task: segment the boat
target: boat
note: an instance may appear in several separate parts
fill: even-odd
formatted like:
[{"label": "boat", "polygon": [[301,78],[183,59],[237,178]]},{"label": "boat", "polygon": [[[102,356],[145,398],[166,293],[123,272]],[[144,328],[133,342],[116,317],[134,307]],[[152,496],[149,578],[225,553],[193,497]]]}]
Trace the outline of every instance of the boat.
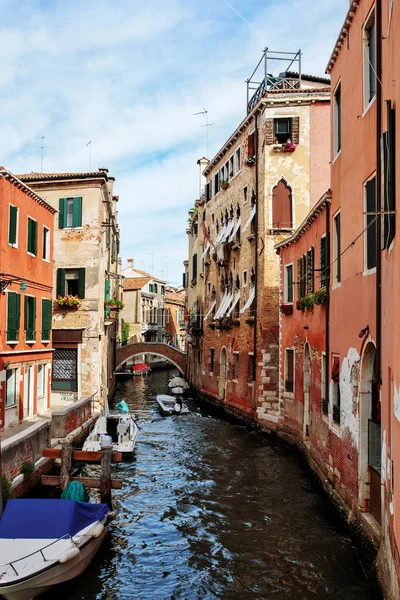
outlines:
[{"label": "boat", "polygon": [[116,405],[117,410],[107,410],[105,414],[100,416],[85,441],[82,449],[86,451],[101,451],[102,437],[109,436],[112,438],[112,447],[114,452],[120,452],[126,456],[132,455],[139,433],[133,414],[129,413],[129,409],[124,400]]},{"label": "boat", "polygon": [[163,416],[180,415],[184,415],[190,412],[186,404],[180,402],[173,396],[162,394],[156,395],[156,400],[160,411]]},{"label": "boat", "polygon": [[167,360],[162,359],[158,359],[156,360],[152,360],[150,363],[150,367],[152,371],[157,370],[166,369],[171,367],[171,363]]},{"label": "boat", "polygon": [[127,380],[132,378],[133,376],[133,372],[129,370],[125,370],[123,371],[115,371],[114,374],[119,380]]},{"label": "boat", "polygon": [[170,380],[168,384],[168,386],[172,394],[177,395],[183,395],[189,389],[189,385],[187,383],[182,377],[178,376],[173,376]]},{"label": "boat", "polygon": [[8,501],[0,523],[0,594],[8,600],[31,600],[56,585],[74,578],[82,573],[90,563],[107,535],[110,512],[107,504],[94,504],[72,500],[54,499],[13,499]]},{"label": "boat", "polygon": [[151,369],[148,363],[135,363],[133,366],[133,375],[136,376],[143,375],[147,375]]}]

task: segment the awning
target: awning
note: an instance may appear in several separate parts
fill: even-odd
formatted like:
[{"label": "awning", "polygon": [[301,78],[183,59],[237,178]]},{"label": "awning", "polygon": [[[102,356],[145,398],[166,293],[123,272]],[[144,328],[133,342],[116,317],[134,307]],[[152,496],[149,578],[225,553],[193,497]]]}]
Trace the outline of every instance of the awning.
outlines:
[{"label": "awning", "polygon": [[252,286],[250,290],[250,294],[248,300],[240,311],[241,314],[245,312],[251,305],[254,300],[255,296],[255,286]]},{"label": "awning", "polygon": [[220,261],[224,261],[225,259],[224,246],[223,244],[219,244],[216,249],[217,256],[217,260]]},{"label": "awning", "polygon": [[207,243],[202,254],[202,258],[204,258],[204,257],[210,249],[210,243],[208,240]]},{"label": "awning", "polygon": [[232,300],[233,294],[228,292],[229,293],[224,294],[223,298],[222,298],[220,306],[215,316],[214,315],[214,320],[221,319],[225,314]]},{"label": "awning", "polygon": [[215,241],[215,245],[219,244],[221,242],[225,235],[227,225],[226,227],[225,223],[221,228],[219,232]]},{"label": "awning", "polygon": [[254,205],[251,210],[251,212],[248,220],[244,226],[242,231],[245,232],[246,230],[249,226],[256,213],[256,205]]},{"label": "awning", "polygon": [[216,300],[215,298],[212,302],[210,309],[206,315],[205,314],[204,321],[206,321],[212,312],[214,308],[216,305]]},{"label": "awning", "polygon": [[241,223],[241,219],[240,216],[236,223],[234,228],[228,240],[229,242],[234,240],[236,234],[237,234],[239,227],[240,229]]},{"label": "awning", "polygon": [[232,219],[231,218],[228,222],[226,229],[226,231],[224,237],[221,241],[221,242],[228,241],[230,240],[228,239],[234,227],[234,220]]},{"label": "awning", "polygon": [[239,290],[235,293],[233,301],[227,313],[228,318],[232,313],[234,309],[238,303],[240,299],[240,290]]},{"label": "awning", "polygon": [[333,357],[332,370],[331,378],[334,384],[339,384],[340,368],[340,358],[338,357]]}]

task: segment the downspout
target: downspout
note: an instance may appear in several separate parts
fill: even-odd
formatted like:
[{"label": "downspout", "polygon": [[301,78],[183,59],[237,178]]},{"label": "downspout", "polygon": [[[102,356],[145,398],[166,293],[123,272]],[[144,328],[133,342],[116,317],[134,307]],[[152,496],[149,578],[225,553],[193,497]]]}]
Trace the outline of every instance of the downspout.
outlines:
[{"label": "downspout", "polygon": [[381,141],[382,119],[382,89],[381,85],[382,77],[382,19],[381,0],[376,0],[376,81],[376,184],[376,253],[377,257],[376,272],[376,352],[375,377],[379,391],[382,382],[381,369],[381,311],[382,289],[381,283],[382,277],[381,234],[381,187],[382,183],[381,178]]},{"label": "downspout", "polygon": [[330,291],[330,235],[330,227],[331,199],[326,199],[326,263],[327,267],[325,275],[326,279],[325,280],[327,295],[325,307],[325,350],[326,354],[325,367],[325,401],[329,403],[330,375]]},{"label": "downspout", "polygon": [[253,410],[256,410],[257,404],[256,395],[257,397],[257,383],[256,379],[257,375],[257,336],[258,314],[258,275],[259,277],[258,268],[258,233],[259,229],[258,225],[259,209],[259,180],[258,173],[260,157],[259,149],[258,128],[258,112],[255,115],[255,137],[256,159],[255,182],[256,205],[255,222],[255,286],[254,309],[254,329],[253,336],[254,334],[253,345],[253,376],[252,399],[252,406]]}]

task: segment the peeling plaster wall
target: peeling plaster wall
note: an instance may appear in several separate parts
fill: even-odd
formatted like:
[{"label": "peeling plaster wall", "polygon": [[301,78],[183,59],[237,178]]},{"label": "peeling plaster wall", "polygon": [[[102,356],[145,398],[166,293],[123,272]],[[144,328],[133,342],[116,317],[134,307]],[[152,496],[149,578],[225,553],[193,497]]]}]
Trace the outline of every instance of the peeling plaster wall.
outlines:
[{"label": "peeling plaster wall", "polygon": [[359,370],[360,356],[355,348],[350,348],[346,356],[341,363],[340,378],[341,406],[340,413],[340,434],[342,438],[348,438],[348,440],[358,451],[359,447],[359,425],[358,402],[358,392]]}]

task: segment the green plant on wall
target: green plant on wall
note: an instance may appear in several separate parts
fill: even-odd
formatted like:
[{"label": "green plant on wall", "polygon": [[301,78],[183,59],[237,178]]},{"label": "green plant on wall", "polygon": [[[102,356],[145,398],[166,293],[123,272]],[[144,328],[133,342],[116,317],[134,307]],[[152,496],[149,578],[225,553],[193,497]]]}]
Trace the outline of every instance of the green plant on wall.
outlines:
[{"label": "green plant on wall", "polygon": [[121,345],[123,346],[127,345],[127,344],[129,337],[130,329],[130,325],[129,323],[125,321],[123,324],[121,335]]},{"label": "green plant on wall", "polygon": [[2,479],[2,496],[3,502],[4,502],[11,498],[12,490],[12,484],[10,480],[5,476],[3,476]]},{"label": "green plant on wall", "polygon": [[314,305],[321,305],[326,303],[327,299],[327,294],[326,290],[322,289],[298,299],[296,304],[297,310],[308,311],[313,310]]},{"label": "green plant on wall", "polygon": [[20,469],[20,473],[24,476],[24,479],[29,479],[27,478],[31,477],[35,470],[35,466],[33,462],[28,460],[23,462]]}]

